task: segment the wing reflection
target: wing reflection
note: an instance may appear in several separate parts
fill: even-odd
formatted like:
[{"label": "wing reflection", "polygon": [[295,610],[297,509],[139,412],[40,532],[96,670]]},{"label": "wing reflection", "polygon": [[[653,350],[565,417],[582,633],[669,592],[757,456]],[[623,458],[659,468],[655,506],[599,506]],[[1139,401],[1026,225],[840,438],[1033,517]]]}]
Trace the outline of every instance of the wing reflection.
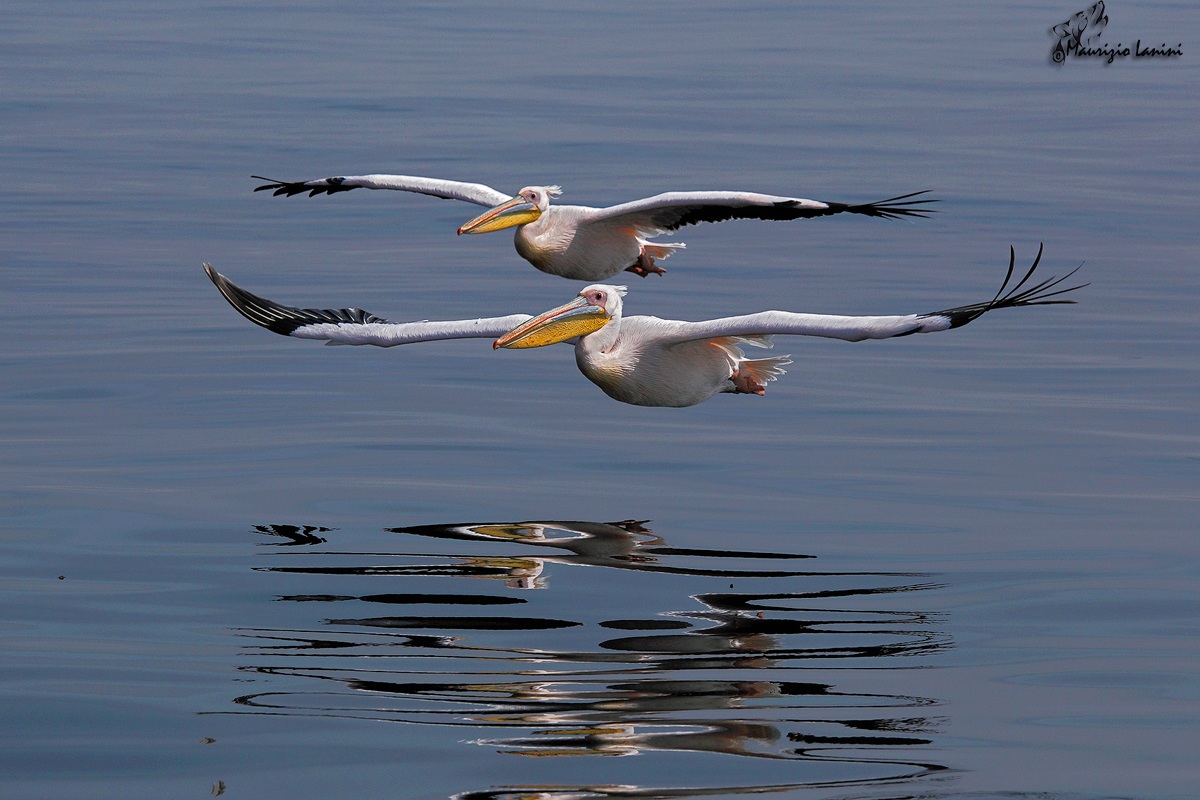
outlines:
[{"label": "wing reflection", "polygon": [[[474,743],[523,757],[627,756],[689,752],[733,755],[813,766],[812,780],[798,785],[851,786],[912,779],[944,768],[904,753],[930,746],[943,721],[929,712],[937,700],[881,690],[861,672],[929,666],[926,658],[951,646],[937,614],[893,607],[938,587],[924,575],[888,572],[848,572],[794,569],[814,555],[672,548],[637,520],[608,523],[554,521],[393,527],[405,552],[357,552],[317,549],[330,535],[301,549],[292,535],[270,554],[284,563],[257,568],[293,580],[303,593],[278,595],[280,602],[309,604],[318,620],[300,629],[244,630],[253,655],[271,656],[273,662],[242,667],[272,688],[235,698],[241,713],[331,716],[472,729]],[[564,794],[541,787],[546,797],[606,796],[603,787],[563,787]],[[368,580],[373,589],[383,580],[396,592],[361,591]],[[711,790],[665,789],[673,797]],[[622,787],[618,794],[644,796],[636,787]],[[274,535],[273,526],[257,526],[257,532]],[[511,796],[486,792],[465,797]],[[572,567],[608,568],[580,573]]]}]

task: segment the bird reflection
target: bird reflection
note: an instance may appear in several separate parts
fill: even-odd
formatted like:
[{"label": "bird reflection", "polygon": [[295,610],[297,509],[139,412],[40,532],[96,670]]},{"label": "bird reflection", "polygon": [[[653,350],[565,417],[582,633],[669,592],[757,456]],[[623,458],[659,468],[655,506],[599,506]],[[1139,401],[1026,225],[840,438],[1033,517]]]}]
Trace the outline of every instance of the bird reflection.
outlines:
[{"label": "bird reflection", "polygon": [[[701,550],[680,550],[667,547],[665,542],[644,526],[649,520],[625,520],[611,523],[571,521],[507,523],[502,524],[431,525],[389,529],[391,533],[464,541],[499,540],[559,551],[560,555],[518,559],[513,568],[519,570],[536,570],[536,574],[522,574],[513,578],[511,585],[515,588],[546,588],[546,582],[541,576],[546,563],[553,563],[682,574],[723,575],[747,575],[745,571],[690,566],[662,561],[665,556],[704,556],[714,558],[800,559],[813,557],[807,555]],[[506,559],[474,559],[471,563],[508,564]],[[770,573],[759,570],[752,573],[758,577],[791,575],[795,573]]]},{"label": "bird reflection", "polygon": [[[902,753],[932,744],[943,720],[929,713],[937,699],[852,687],[857,671],[928,666],[920,660],[952,646],[937,614],[891,607],[939,586],[925,575],[893,572],[843,572],[810,568],[815,556],[791,553],[673,548],[649,529],[647,519],[613,522],[551,521],[433,525],[387,529],[404,551],[352,552],[328,549],[337,532],[326,529],[307,547],[297,547],[296,536],[257,525],[256,533],[281,537],[277,563],[257,569],[293,578],[304,593],[278,595],[280,602],[318,604],[312,625],[301,629],[243,630],[253,643],[248,655],[271,655],[271,665],[249,663],[241,669],[268,687],[235,699],[240,713],[313,715],[468,728],[474,743],[524,757],[631,756],[685,752],[719,754],[821,765],[824,786],[831,766],[846,769],[837,786],[909,779],[944,769]],[[382,580],[394,591],[360,591],[365,582],[375,590]]]}]

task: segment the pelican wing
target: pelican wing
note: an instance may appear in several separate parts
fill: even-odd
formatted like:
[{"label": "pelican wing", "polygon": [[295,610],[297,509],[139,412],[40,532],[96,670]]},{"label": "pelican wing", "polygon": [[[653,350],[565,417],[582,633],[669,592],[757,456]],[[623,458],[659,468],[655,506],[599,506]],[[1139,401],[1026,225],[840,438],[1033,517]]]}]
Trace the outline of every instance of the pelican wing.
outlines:
[{"label": "pelican wing", "polygon": [[1069,304],[1077,301],[1061,297],[1088,284],[1058,288],[1079,269],[1060,277],[1052,277],[1027,286],[1040,262],[1043,250],[1039,246],[1039,251],[1032,265],[1021,279],[1009,289],[1015,267],[1015,251],[1010,247],[1010,262],[1005,280],[994,298],[989,301],[928,313],[888,316],[848,316],[771,311],[701,322],[674,323],[673,329],[662,338],[667,341],[688,341],[726,336],[745,337],[761,337],[775,334],[813,336],[855,341],[890,338],[919,333],[931,333],[960,327],[995,309],[1052,304]]},{"label": "pelican wing", "polygon": [[460,200],[487,207],[494,206],[509,200],[512,196],[482,184],[402,175],[372,174],[360,176],[343,176],[296,182],[280,181],[255,175],[250,177],[269,182],[255,188],[254,192],[271,191],[276,196],[281,195],[290,196],[307,192],[311,196],[348,191],[358,188],[396,190],[423,194],[446,199]]},{"label": "pelican wing", "polygon": [[775,196],[745,192],[705,192],[668,192],[651,197],[597,210],[592,218],[616,225],[635,227],[647,232],[666,233],[687,225],[736,219],[789,220],[849,213],[892,219],[907,217],[926,217],[935,211],[925,207],[935,199],[915,199],[928,192],[921,191],[873,203],[851,204]]},{"label": "pelican wing", "polygon": [[243,316],[255,324],[282,335],[308,339],[325,340],[328,344],[390,346],[437,340],[477,338],[495,338],[530,319],[530,315],[516,314],[502,317],[461,320],[394,323],[358,308],[332,309],[307,309],[285,306],[253,294],[237,286],[206,263],[205,271],[227,301]]}]

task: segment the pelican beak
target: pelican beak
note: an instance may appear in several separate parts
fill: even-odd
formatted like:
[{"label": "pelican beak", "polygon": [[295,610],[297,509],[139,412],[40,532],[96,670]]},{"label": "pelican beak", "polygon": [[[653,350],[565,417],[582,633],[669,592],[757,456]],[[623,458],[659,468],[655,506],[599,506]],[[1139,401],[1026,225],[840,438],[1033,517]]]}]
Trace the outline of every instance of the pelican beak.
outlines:
[{"label": "pelican beak", "polygon": [[462,225],[457,231],[459,235],[491,232],[528,223],[537,219],[542,213],[537,207],[521,197],[517,196],[487,211]]},{"label": "pelican beak", "polygon": [[561,342],[597,331],[610,321],[609,315],[600,307],[590,304],[584,298],[580,297],[564,305],[546,312],[518,326],[502,336],[493,343],[493,349],[503,348],[514,349],[540,347]]}]

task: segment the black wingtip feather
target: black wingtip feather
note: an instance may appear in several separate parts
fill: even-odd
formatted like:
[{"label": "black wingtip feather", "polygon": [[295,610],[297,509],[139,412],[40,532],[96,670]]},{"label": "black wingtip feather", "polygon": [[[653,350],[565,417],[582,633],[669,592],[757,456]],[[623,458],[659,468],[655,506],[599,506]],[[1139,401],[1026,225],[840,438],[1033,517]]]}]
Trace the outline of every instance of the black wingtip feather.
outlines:
[{"label": "black wingtip feather", "polygon": [[307,309],[285,306],[253,294],[234,284],[206,262],[203,266],[206,274],[233,308],[248,320],[277,334],[289,336],[298,329],[308,325],[327,323],[346,323],[355,324],[386,323],[387,320],[358,308],[332,309]]},{"label": "black wingtip feather", "polygon": [[349,191],[358,187],[342,185],[336,182],[343,178],[332,178],[324,179],[332,182],[314,186],[307,182],[291,182],[278,180],[256,175],[250,176],[257,180],[268,181],[268,183],[255,187],[253,192],[266,191],[272,191],[273,196],[283,195],[289,197],[307,192],[311,196]]},{"label": "black wingtip feather", "polygon": [[951,329],[966,325],[989,311],[997,309],[1038,305],[1073,304],[1078,301],[1071,299],[1065,299],[1060,296],[1078,290],[1091,284],[1085,283],[1064,288],[1057,288],[1080,270],[1082,264],[1061,277],[1053,276],[1023,289],[1039,266],[1044,250],[1044,243],[1040,243],[1038,252],[1033,262],[1022,278],[1013,287],[1009,286],[1015,271],[1015,248],[1010,246],[1010,260],[1004,281],[997,293],[991,301],[963,306],[923,315],[924,317],[943,316],[949,318]]},{"label": "black wingtip feather", "polygon": [[926,208],[927,204],[941,202],[934,198],[912,199],[928,194],[931,190],[923,190],[871,203],[854,205],[842,205],[838,210],[886,219],[917,218],[927,218],[933,214],[938,213],[936,209]]}]

